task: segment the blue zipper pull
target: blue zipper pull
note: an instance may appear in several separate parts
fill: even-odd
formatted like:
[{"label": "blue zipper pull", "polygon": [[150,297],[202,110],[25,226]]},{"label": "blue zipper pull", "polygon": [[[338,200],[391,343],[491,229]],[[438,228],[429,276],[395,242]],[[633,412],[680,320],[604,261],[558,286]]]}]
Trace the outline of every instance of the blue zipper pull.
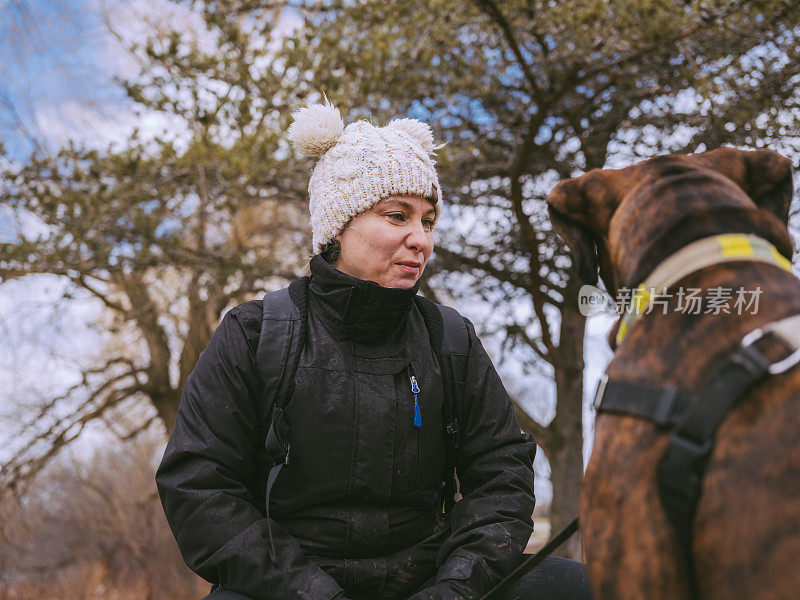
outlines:
[{"label": "blue zipper pull", "polygon": [[418,402],[418,395],[420,391],[418,386],[417,381],[413,374],[410,378],[411,386],[411,390],[414,396],[414,424],[417,428],[422,426],[422,421],[420,408]]}]

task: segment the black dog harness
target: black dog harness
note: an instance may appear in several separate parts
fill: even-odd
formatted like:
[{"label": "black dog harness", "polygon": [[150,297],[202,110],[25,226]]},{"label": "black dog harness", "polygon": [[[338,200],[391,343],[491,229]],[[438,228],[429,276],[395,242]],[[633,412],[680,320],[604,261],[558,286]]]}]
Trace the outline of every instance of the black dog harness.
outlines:
[{"label": "black dog harness", "polygon": [[[785,372],[800,362],[800,314],[771,323],[748,334],[696,392],[690,393],[674,387],[655,387],[627,381],[610,380],[604,375],[599,384],[595,404],[597,412],[633,416],[649,421],[662,428],[670,430],[669,443],[659,468],[659,492],[667,517],[675,529],[684,551],[689,555],[691,524],[700,495],[703,472],[712,450],[715,433],[725,418],[751,389],[769,375],[775,375]],[[770,361],[759,348],[778,342],[784,355],[780,360]]]},{"label": "black dog harness", "polygon": [[[601,378],[595,400],[596,412],[632,416],[646,420],[670,432],[668,445],[658,469],[658,488],[665,514],[674,528],[684,554],[692,590],[696,591],[691,559],[691,527],[702,488],[702,479],[713,445],[716,432],[723,421],[753,387],[770,375],[776,375],[789,370],[800,362],[800,315],[794,315],[770,323],[747,334],[697,390],[691,393],[674,387],[658,387],[630,381],[610,380],[606,374]],[[737,260],[752,260],[774,264],[790,272],[790,265],[768,242],[754,236],[724,235],[697,242],[663,262],[648,279],[647,284],[672,285],[689,273],[718,262]],[[643,284],[634,296],[629,313],[623,318],[617,339],[619,344],[650,303],[649,288]],[[782,356],[777,361],[766,357],[764,352],[770,356]]]}]

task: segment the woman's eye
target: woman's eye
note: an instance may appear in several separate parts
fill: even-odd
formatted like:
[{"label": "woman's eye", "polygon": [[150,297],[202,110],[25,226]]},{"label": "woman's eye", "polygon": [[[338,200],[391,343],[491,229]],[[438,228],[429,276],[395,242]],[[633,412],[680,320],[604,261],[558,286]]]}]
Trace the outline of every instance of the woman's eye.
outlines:
[{"label": "woman's eye", "polygon": [[404,221],[406,216],[402,213],[388,213],[389,218],[399,221]]},{"label": "woman's eye", "polygon": [[423,221],[423,225],[425,229],[429,231],[433,230],[435,225],[435,221],[431,219],[426,219],[424,220]]}]

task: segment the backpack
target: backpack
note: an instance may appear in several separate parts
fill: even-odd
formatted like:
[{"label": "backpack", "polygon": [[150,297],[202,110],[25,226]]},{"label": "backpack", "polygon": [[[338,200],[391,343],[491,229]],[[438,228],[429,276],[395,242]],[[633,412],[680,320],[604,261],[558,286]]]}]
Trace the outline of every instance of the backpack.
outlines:
[{"label": "backpack", "polygon": [[[272,488],[283,466],[289,462],[291,454],[291,441],[289,427],[284,414],[293,394],[295,374],[299,363],[307,330],[308,316],[308,291],[309,277],[304,277],[293,282],[289,287],[265,294],[262,304],[262,321],[256,357],[259,400],[263,409],[263,421],[269,423],[265,440],[265,449],[270,463],[265,492],[266,514],[269,533],[269,549],[272,560],[276,560],[269,516],[269,501]],[[461,441],[458,417],[461,412],[465,390],[466,372],[470,341],[464,318],[454,309],[436,304],[424,297],[416,296],[414,300],[428,330],[433,352],[442,370],[443,388],[443,421],[447,442],[442,511],[447,512],[452,506],[458,485],[455,469]]]}]

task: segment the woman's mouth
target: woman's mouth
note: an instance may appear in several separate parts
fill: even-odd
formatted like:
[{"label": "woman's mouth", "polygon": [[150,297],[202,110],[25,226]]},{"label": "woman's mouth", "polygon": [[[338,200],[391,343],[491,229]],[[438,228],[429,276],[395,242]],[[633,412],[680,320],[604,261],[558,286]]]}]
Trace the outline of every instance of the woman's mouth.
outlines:
[{"label": "woman's mouth", "polygon": [[398,267],[400,267],[404,272],[412,274],[418,274],[420,270],[420,263],[412,262],[404,262],[396,263]]}]

